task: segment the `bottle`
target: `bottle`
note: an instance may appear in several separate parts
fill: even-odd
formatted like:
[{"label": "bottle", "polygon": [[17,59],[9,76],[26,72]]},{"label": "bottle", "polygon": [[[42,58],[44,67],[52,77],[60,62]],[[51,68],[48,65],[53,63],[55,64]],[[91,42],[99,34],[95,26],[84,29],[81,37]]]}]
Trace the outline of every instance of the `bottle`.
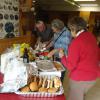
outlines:
[{"label": "bottle", "polygon": [[24,64],[25,63],[29,63],[29,57],[27,48],[25,48],[24,50],[23,59]]}]

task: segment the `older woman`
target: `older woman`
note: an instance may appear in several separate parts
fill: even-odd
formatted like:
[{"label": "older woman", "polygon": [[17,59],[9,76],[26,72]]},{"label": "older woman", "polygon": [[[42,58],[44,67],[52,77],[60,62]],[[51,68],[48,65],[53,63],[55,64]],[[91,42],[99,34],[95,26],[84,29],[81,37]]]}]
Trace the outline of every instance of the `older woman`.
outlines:
[{"label": "older woman", "polygon": [[85,20],[83,18],[79,17],[73,17],[73,18],[69,20],[68,25],[71,31],[71,33],[74,38],[74,39],[71,44],[68,51],[68,56],[64,56],[64,54],[62,50],[61,49],[59,55],[61,58],[61,62],[66,66],[70,73],[69,75],[70,79],[70,85],[69,100],[84,100],[85,95],[90,88],[95,84],[97,76],[98,66],[98,49],[96,40],[92,33],[88,32],[87,29],[87,24]]},{"label": "older woman", "polygon": [[59,56],[58,50],[62,48],[63,49],[65,54],[67,54],[67,50],[69,45],[71,41],[71,35],[70,31],[66,28],[63,22],[64,21],[62,21],[58,19],[54,19],[51,23],[51,26],[54,33],[54,37],[52,43],[51,41],[51,46],[55,47],[54,48],[48,55],[48,57],[51,57],[53,54],[56,59],[60,57]]},{"label": "older woman", "polygon": [[[54,49],[48,54],[48,57],[52,57],[54,54],[54,60],[60,61],[59,56],[59,49],[63,49],[65,54],[67,54],[67,50],[72,38],[71,35],[70,31],[66,28],[63,22],[64,21],[62,21],[58,19],[54,19],[51,23],[51,26],[54,33],[54,36],[53,40],[48,47],[53,46]],[[61,78],[62,82],[65,74],[65,70],[62,74]]]}]

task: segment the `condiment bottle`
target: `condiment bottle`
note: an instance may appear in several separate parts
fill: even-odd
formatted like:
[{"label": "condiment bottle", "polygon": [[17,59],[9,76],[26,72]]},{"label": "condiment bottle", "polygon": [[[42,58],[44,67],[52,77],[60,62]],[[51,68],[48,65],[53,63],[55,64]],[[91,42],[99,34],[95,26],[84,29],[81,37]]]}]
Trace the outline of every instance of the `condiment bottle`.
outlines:
[{"label": "condiment bottle", "polygon": [[23,59],[24,64],[25,63],[29,63],[29,57],[27,48],[25,48],[24,50]]}]

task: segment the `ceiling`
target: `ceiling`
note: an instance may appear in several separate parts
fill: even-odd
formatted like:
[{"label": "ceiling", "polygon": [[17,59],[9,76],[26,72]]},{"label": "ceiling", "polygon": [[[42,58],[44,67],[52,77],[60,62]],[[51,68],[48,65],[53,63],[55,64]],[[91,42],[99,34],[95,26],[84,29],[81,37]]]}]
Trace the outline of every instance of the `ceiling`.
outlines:
[{"label": "ceiling", "polygon": [[[67,0],[66,1],[62,0],[38,0],[38,2],[42,9],[47,10],[85,10],[90,11],[88,10],[93,11],[91,10],[96,11],[100,11],[100,0],[92,1],[81,1]],[[89,4],[98,4],[98,6],[94,7],[89,6]],[[86,5],[85,7],[79,6],[82,4],[88,4],[88,8]],[[74,5],[72,4],[74,1],[75,4]]]}]

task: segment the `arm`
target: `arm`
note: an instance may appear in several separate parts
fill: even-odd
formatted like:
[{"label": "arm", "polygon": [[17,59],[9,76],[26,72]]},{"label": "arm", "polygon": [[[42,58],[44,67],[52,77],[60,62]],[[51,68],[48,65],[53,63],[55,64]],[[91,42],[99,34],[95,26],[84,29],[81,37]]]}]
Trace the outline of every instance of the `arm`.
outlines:
[{"label": "arm", "polygon": [[34,47],[35,47],[35,50],[39,50],[39,46],[41,38],[39,36],[38,38]]},{"label": "arm", "polygon": [[58,51],[57,49],[53,49],[47,56],[50,58],[51,57]]},{"label": "arm", "polygon": [[66,67],[71,71],[75,69],[76,68],[78,64],[80,59],[79,60],[80,56],[80,50],[79,45],[76,44],[78,43],[72,43],[70,46],[68,53],[68,57],[64,56],[62,57],[61,61],[64,65]]},{"label": "arm", "polygon": [[46,43],[44,47],[42,47],[48,49],[53,46],[53,38],[47,42]]},{"label": "arm", "polygon": [[62,62],[64,66],[67,66],[67,56],[65,56],[64,51],[65,50],[61,49],[59,51],[59,57],[61,58],[61,62]]},{"label": "arm", "polygon": [[[48,45],[46,45],[46,49],[48,49],[53,46],[53,41],[51,41],[50,43],[49,42],[47,43]],[[49,44],[48,43],[49,43]]]}]

